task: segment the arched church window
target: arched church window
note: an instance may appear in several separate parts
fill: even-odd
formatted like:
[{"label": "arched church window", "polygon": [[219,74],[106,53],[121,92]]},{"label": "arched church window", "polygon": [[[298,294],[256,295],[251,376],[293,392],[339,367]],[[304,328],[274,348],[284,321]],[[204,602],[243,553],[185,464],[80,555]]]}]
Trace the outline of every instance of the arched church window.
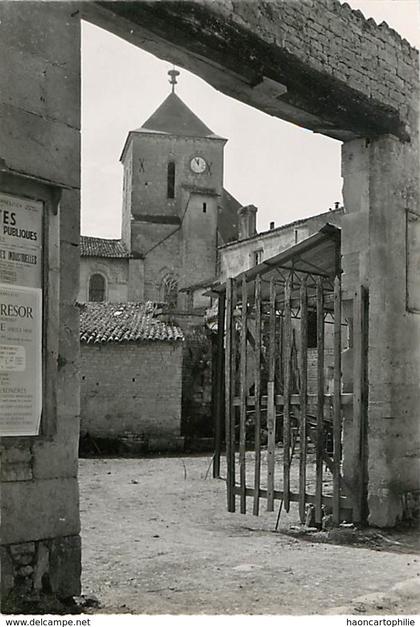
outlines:
[{"label": "arched church window", "polygon": [[175,198],[175,162],[173,161],[169,161],[167,171],[167,196],[170,200]]},{"label": "arched church window", "polygon": [[105,299],[105,278],[101,274],[97,273],[92,275],[91,276],[89,282],[89,301],[98,302],[103,302]]},{"label": "arched church window", "polygon": [[163,300],[171,310],[176,309],[177,305],[178,295],[178,283],[176,278],[170,275],[164,277],[162,284],[161,295]]}]

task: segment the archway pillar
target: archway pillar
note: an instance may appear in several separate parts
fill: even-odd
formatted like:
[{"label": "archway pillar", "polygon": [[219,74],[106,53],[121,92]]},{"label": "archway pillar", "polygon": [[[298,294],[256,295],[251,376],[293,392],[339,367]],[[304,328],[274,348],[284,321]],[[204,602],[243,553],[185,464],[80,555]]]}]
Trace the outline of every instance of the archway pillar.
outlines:
[{"label": "archway pillar", "polygon": [[[1,40],[0,56],[7,61],[8,70],[0,75],[0,157],[1,163],[0,190],[13,196],[38,199],[53,193],[54,202],[50,208],[47,199],[43,204],[43,233],[48,227],[48,234],[43,247],[43,294],[44,316],[42,357],[43,361],[42,414],[40,433],[32,436],[10,435],[0,438],[0,536],[1,612],[59,611],[64,608],[56,602],[80,593],[81,556],[78,483],[77,479],[79,426],[79,310],[76,304],[79,286],[80,180],[80,20],[76,6],[69,2],[45,6],[41,3],[28,3],[23,10],[18,4],[5,2],[0,5]],[[16,410],[16,422],[21,418]],[[49,384],[54,393],[48,394]]]},{"label": "archway pillar", "polygon": [[[411,142],[402,142],[391,136],[383,136],[372,140],[358,139],[344,144],[342,166],[344,203],[347,211],[343,221],[343,286],[348,295],[360,285],[368,288],[369,300],[367,351],[367,423],[366,442],[367,468],[366,482],[368,518],[369,525],[391,527],[404,517],[411,517],[418,506],[418,480],[420,468],[420,379],[420,313],[414,309],[420,305],[419,283],[412,279],[415,262],[414,253],[419,234],[416,218],[419,213],[419,175],[417,145],[417,135],[413,133]],[[345,432],[344,459],[352,456],[349,434]]]}]

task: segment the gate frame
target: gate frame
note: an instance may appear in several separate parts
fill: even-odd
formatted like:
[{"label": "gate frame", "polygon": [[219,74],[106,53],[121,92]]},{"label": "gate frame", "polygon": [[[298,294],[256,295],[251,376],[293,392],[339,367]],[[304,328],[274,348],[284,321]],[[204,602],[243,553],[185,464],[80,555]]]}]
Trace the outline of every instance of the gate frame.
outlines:
[{"label": "gate frame", "polygon": [[[245,473],[245,419],[247,404],[247,393],[241,382],[239,399],[234,399],[234,370],[232,362],[234,351],[233,312],[236,305],[236,293],[241,292],[241,303],[247,296],[247,283],[255,279],[255,295],[261,292],[261,274],[278,267],[286,268],[285,264],[290,260],[294,268],[294,259],[318,245],[323,240],[332,238],[335,242],[333,277],[334,347],[334,370],[332,407],[333,421],[332,433],[334,453],[330,469],[333,475],[333,496],[322,495],[322,469],[325,459],[322,437],[325,398],[323,361],[324,353],[323,329],[325,309],[321,277],[317,277],[316,299],[317,303],[318,388],[317,435],[316,453],[317,463],[317,488],[314,496],[317,525],[321,525],[323,504],[331,504],[334,525],[340,523],[342,509],[349,509],[349,485],[345,484],[347,495],[343,495],[343,480],[341,476],[343,419],[342,404],[353,403],[352,444],[353,448],[352,465],[351,505],[353,522],[365,525],[367,517],[367,348],[368,292],[362,285],[352,294],[353,306],[353,374],[354,388],[352,394],[342,392],[341,352],[342,302],[344,295],[348,300],[349,294],[343,294],[341,283],[341,230],[328,224],[318,233],[247,271],[227,280],[225,284],[214,286],[212,294],[218,296],[218,349],[224,350],[224,362],[218,352],[216,371],[217,386],[216,429],[213,476],[220,477],[220,461],[222,446],[222,424],[224,408],[226,453],[227,465],[227,505],[229,513],[236,511],[235,496],[240,495],[240,513],[246,513],[246,496],[253,496],[253,515],[259,514],[259,498],[267,497],[267,511],[274,511],[274,499],[280,499],[288,512],[290,501],[298,501],[300,518],[302,522],[309,496],[303,488],[306,482],[306,449],[308,430],[306,421],[299,420],[299,435],[304,444],[299,463],[299,490],[297,495],[290,492],[289,476],[290,462],[290,404],[298,405],[305,416],[308,402],[307,377],[303,374],[297,400],[292,398],[290,386],[290,365],[291,349],[288,343],[282,348],[286,355],[284,372],[285,386],[283,397],[291,399],[286,404],[283,400],[286,444],[283,465],[283,490],[274,490],[274,454],[271,469],[269,464],[267,491],[260,488],[260,455],[259,428],[262,400],[259,396],[260,378],[255,367],[255,390],[253,402],[255,409],[255,463],[254,488],[247,487]],[[269,448],[274,452],[275,417],[278,398],[274,391],[274,323],[270,324],[269,381],[267,388],[267,427],[271,444]],[[299,364],[301,373],[307,372],[306,332],[307,328],[307,295],[305,278],[300,285],[300,345]],[[239,448],[240,482],[238,487],[235,481],[235,406],[239,403],[240,413],[240,437]],[[247,322],[247,308],[242,308],[241,319],[240,349],[241,379],[246,375],[246,338],[243,332]],[[285,311],[283,324],[288,326],[290,315],[290,285],[287,279],[285,287]],[[270,283],[270,318],[275,317],[276,294],[273,279]],[[261,318],[256,307],[256,323],[255,344],[262,341],[259,332]],[[261,354],[258,345],[255,353],[258,365]],[[290,333],[284,336],[290,339]]]}]

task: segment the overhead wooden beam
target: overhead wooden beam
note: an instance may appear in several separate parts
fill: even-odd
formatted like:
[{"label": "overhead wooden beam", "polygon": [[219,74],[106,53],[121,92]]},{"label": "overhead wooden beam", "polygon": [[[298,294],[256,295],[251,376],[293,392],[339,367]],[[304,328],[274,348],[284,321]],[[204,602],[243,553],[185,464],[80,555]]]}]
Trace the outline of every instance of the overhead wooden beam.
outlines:
[{"label": "overhead wooden beam", "polygon": [[[194,0],[174,1],[162,0],[158,2],[144,0],[119,2],[84,2],[80,4],[83,17],[154,54],[196,73],[222,92],[272,115],[343,141],[351,138],[392,134],[403,140],[409,139],[405,124],[397,109],[377,101],[331,74],[317,69],[304,61],[274,39],[264,38],[243,20],[234,20],[222,3]],[[266,84],[280,86],[278,92],[265,89]]]}]

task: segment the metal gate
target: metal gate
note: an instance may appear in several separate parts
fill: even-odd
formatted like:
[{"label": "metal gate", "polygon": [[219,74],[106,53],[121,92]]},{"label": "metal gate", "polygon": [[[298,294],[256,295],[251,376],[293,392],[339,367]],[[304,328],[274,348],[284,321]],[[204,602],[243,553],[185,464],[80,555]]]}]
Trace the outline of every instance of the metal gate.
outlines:
[{"label": "metal gate", "polygon": [[[238,499],[241,514],[252,506],[252,512],[258,516],[261,499],[265,499],[267,511],[273,511],[276,498],[288,512],[292,502],[298,503],[300,522],[305,522],[308,503],[313,505],[316,525],[320,525],[326,511],[331,513],[335,525],[344,520],[362,523],[364,517],[365,465],[365,444],[366,296],[362,287],[346,298],[347,319],[343,314],[337,233],[329,231],[321,238],[319,234],[227,282],[219,293],[219,367],[216,374],[216,407],[219,423],[216,433],[215,475],[220,474],[220,451],[223,431],[220,420],[224,409],[225,422],[227,505],[230,512],[236,511]],[[352,391],[343,390],[342,350],[352,350]],[[343,443],[348,452],[348,477],[343,476]],[[348,426],[343,435],[343,418]]]}]

